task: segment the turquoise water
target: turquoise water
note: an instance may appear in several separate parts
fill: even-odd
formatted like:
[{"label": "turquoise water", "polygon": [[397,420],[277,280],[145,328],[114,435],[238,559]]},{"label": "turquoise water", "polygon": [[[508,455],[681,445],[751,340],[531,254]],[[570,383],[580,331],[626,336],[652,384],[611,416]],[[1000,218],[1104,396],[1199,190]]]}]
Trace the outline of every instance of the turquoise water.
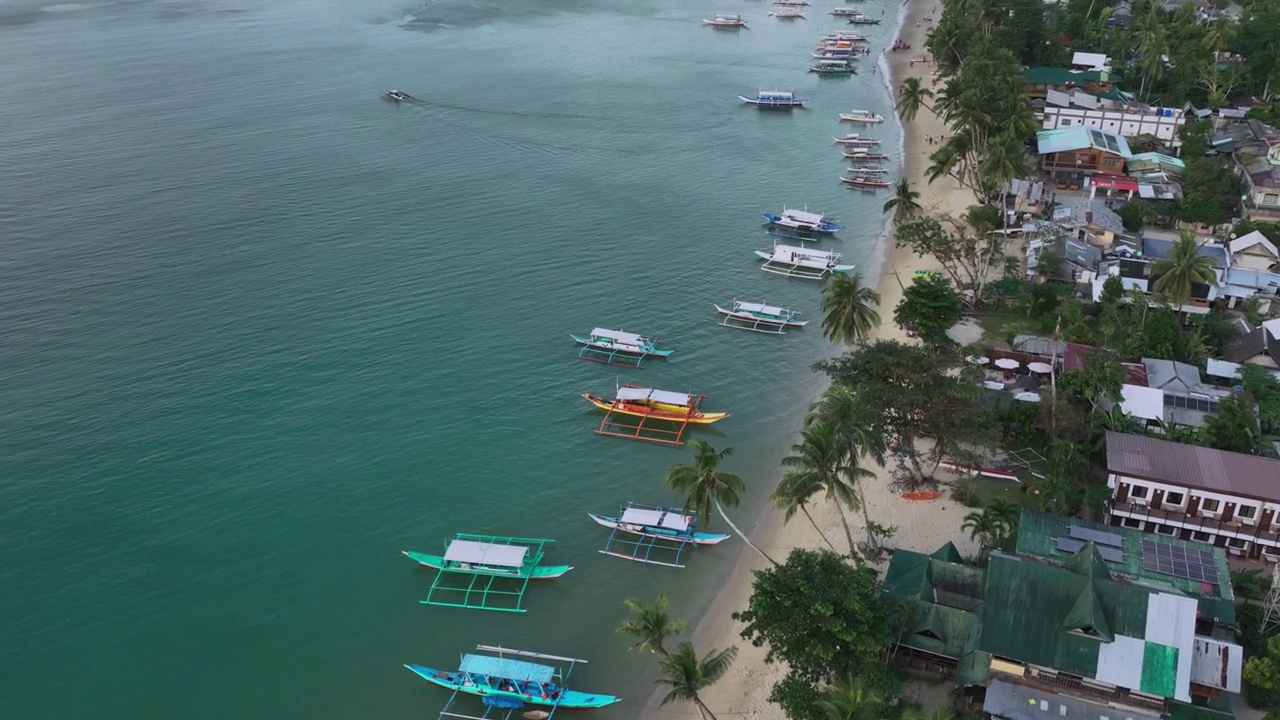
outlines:
[{"label": "turquoise water", "polygon": [[[585,517],[630,499],[668,502],[661,475],[688,451],[595,436],[599,418],[577,394],[611,391],[617,379],[709,394],[708,408],[732,417],[697,436],[738,451],[729,464],[752,488],[735,516],[750,526],[815,382],[807,366],[828,349],[815,327],[779,338],[719,328],[711,303],[746,297],[796,307],[817,322],[818,287],[760,273],[751,250],[768,247],[759,213],[807,203],[847,222],[839,247],[853,262],[867,262],[881,228],[880,197],[841,188],[835,113],[856,106],[888,114],[888,100],[868,60],[855,80],[820,80],[802,71],[819,34],[847,27],[812,9],[810,21],[774,22],[762,3],[542,2],[527,10],[485,5],[232,0],[51,5],[0,1],[0,588],[0,718],[275,718],[428,717],[446,697],[399,666],[406,661],[447,667],[479,641],[587,658],[575,686],[629,699],[595,717],[632,718],[648,694],[653,664],[612,633],[626,596],[671,592],[676,612],[695,619],[740,549],[737,540],[695,555],[681,572],[599,556],[606,534]],[[431,578],[399,555],[401,549],[432,550],[456,531],[556,537],[550,559],[577,566],[566,578],[532,589],[525,616],[419,606]],[[578,361],[567,334],[600,324],[659,334],[676,354],[636,372]],[[807,112],[761,113],[741,106],[734,96],[777,85],[815,98]],[[701,27],[699,18],[726,11],[748,14],[751,30],[726,34]],[[874,48],[883,47],[899,5],[872,0],[867,12],[887,12]],[[377,96],[395,86],[425,102],[396,108]],[[873,130],[894,149],[893,128]]]}]

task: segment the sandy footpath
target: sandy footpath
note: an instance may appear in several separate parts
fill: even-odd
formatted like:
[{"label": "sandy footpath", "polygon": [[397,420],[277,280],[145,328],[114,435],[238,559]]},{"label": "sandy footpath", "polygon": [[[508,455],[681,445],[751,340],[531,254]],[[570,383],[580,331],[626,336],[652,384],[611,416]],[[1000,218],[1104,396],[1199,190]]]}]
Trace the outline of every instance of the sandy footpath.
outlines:
[{"label": "sandy footpath", "polygon": [[[693,639],[700,654],[735,644],[741,654],[728,675],[703,695],[708,706],[719,718],[782,718],[782,711],[766,701],[773,683],[784,674],[780,665],[764,665],[765,649],[753,647],[740,637],[741,625],[730,617],[733,612],[746,608],[753,572],[766,564],[755,552],[744,546],[729,578],[693,631]],[[959,529],[967,509],[947,499],[926,503],[910,503],[890,491],[888,471],[869,464],[878,476],[863,483],[871,518],[884,525],[898,528],[888,546],[931,552],[950,539],[965,554],[977,554],[976,545]],[[912,123],[904,125],[903,171],[921,195],[919,201],[926,211],[960,213],[974,201],[973,194],[948,177],[928,185],[924,175],[933,146],[926,141],[928,136],[941,136],[947,131],[942,121],[923,109]],[[893,310],[903,295],[901,284],[909,284],[916,270],[933,268],[932,261],[892,247],[891,241],[881,242],[878,274],[864,273],[864,277],[876,278],[882,298],[880,309],[882,321],[872,338],[906,340],[905,335],[892,321]],[[881,54],[877,73],[887,73],[895,88],[906,77],[917,76],[932,89],[932,65],[911,60],[926,54],[923,43],[930,24],[923,18],[942,9],[936,0],[911,0],[899,35],[913,49]],[[793,547],[817,548],[825,545],[802,515],[783,526],[780,515],[768,508],[754,527],[743,530],[776,559],[782,559]],[[835,508],[819,504],[814,511],[815,519],[839,550],[846,544]],[[693,705],[673,704],[659,709],[656,692],[647,702],[640,715],[647,720],[684,716],[697,717]],[[861,512],[848,515],[856,540],[864,531]],[[877,196],[888,200],[891,190],[880,190]]]}]

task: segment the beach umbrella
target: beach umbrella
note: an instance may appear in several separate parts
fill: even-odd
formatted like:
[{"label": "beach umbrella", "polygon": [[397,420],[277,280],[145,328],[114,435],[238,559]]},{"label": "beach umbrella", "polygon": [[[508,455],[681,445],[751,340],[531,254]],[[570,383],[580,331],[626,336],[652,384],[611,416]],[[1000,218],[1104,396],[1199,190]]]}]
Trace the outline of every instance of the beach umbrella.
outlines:
[{"label": "beach umbrella", "polygon": [[966,362],[981,365],[985,365],[989,363],[990,359],[984,356],[970,356],[965,358]]},{"label": "beach umbrella", "polygon": [[1045,374],[1052,372],[1052,368],[1049,364],[1041,362],[1033,362],[1026,365],[1031,372]]},{"label": "beach umbrella", "polygon": [[1022,392],[1014,396],[1014,400],[1037,403],[1042,399],[1038,394],[1030,392]]},{"label": "beach umbrella", "polygon": [[1019,361],[1009,358],[1002,358],[995,361],[995,366],[1002,369],[1009,370],[1018,368],[1020,365]]}]

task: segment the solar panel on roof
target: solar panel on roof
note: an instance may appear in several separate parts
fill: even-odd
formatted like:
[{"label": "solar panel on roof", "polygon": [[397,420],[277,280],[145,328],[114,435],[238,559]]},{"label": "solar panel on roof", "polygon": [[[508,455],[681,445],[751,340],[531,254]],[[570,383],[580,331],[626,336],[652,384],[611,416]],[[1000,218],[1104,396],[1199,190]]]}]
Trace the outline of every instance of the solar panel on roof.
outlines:
[{"label": "solar panel on roof", "polygon": [[1083,540],[1091,540],[1099,544],[1123,548],[1123,539],[1118,535],[1111,533],[1078,526],[1073,524],[1069,529],[1069,534],[1071,537]]},{"label": "solar panel on roof", "polygon": [[1211,551],[1171,544],[1145,538],[1142,542],[1142,567],[1149,571],[1212,584],[1219,584],[1219,578],[1214,555]]},{"label": "solar panel on roof", "polygon": [[1085,542],[1078,540],[1060,537],[1055,540],[1055,549],[1069,554],[1073,554],[1083,548]]},{"label": "solar panel on roof", "polygon": [[1104,546],[1098,546],[1097,548],[1101,557],[1107,562],[1120,563],[1124,563],[1124,553],[1116,548]]}]

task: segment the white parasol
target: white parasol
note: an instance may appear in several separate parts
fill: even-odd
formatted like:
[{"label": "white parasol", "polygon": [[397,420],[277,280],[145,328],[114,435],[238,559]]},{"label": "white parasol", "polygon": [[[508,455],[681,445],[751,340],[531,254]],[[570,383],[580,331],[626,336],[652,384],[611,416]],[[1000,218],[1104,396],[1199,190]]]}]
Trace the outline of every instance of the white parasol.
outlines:
[{"label": "white parasol", "polygon": [[1019,367],[1021,363],[1019,361],[1009,358],[1002,358],[995,361],[995,366],[1002,369],[1009,370],[1015,369]]},{"label": "white parasol", "polygon": [[1052,372],[1052,366],[1046,363],[1040,362],[1032,362],[1027,365],[1029,370],[1034,373],[1047,374]]},{"label": "white parasol", "polygon": [[1031,392],[1021,392],[1014,396],[1014,400],[1037,403],[1042,400],[1038,394]]}]

